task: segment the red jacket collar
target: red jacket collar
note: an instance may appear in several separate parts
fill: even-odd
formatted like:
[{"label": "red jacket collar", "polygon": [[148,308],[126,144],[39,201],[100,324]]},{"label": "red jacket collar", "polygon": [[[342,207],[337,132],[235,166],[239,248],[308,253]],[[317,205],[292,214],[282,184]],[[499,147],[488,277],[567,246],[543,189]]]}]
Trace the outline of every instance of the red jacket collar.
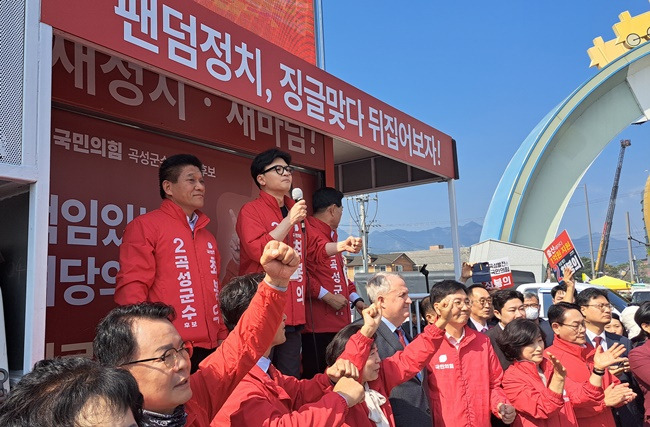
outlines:
[{"label": "red jacket collar", "polygon": [[[189,228],[189,225],[187,220],[187,216],[181,207],[172,201],[168,199],[164,199],[161,204],[160,210],[171,216],[180,220]],[[199,210],[194,211],[198,216],[198,218],[195,229],[198,229],[206,226],[210,221],[209,217]]]},{"label": "red jacket collar", "polygon": [[[523,361],[514,361],[513,364],[519,370],[523,371],[531,376],[538,376],[537,364],[531,361],[525,360]],[[550,360],[544,357],[543,361],[539,365],[547,379],[550,378],[550,374],[552,374],[554,368]]]},{"label": "red jacket collar", "polygon": [[[272,195],[264,191],[260,190],[259,196],[264,202],[264,203],[280,212],[280,208],[278,205],[277,199]],[[286,195],[283,197],[285,206],[290,210],[296,202]]]},{"label": "red jacket collar", "polygon": [[291,398],[284,389],[271,378],[268,373],[264,372],[259,366],[255,365],[249,372],[249,375],[264,385],[267,390],[278,399],[291,401]]},{"label": "red jacket collar", "polygon": [[582,345],[575,344],[562,339],[556,335],[552,347],[555,347],[562,351],[566,352],[575,356],[579,358],[584,361],[587,361],[592,355],[594,351],[593,348],[585,347],[580,346]]},{"label": "red jacket collar", "polygon": [[[469,344],[469,343],[475,339],[478,333],[466,325],[462,328],[464,328],[464,334],[465,334],[461,341],[459,345],[459,349],[464,347]],[[450,341],[447,337],[445,331],[445,340],[451,345]]]},{"label": "red jacket collar", "polygon": [[310,225],[320,231],[327,236],[330,241],[335,242],[339,239],[338,238],[336,231],[331,228],[330,225],[315,217],[312,216],[307,218]]}]

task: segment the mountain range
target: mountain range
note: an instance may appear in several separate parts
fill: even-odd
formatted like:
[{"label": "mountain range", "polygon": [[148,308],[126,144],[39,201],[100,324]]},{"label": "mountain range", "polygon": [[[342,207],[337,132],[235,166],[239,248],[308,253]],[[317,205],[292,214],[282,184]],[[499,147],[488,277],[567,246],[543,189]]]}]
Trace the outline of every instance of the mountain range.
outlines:
[{"label": "mountain range", "polygon": [[[371,231],[369,237],[369,247],[371,253],[383,253],[422,250],[428,250],[431,245],[442,245],[446,247],[452,247],[450,227],[438,227],[430,229],[417,231],[410,231],[399,229]],[[612,265],[616,265],[628,262],[627,241],[614,238],[610,238],[609,247],[606,262]],[[469,222],[458,227],[460,246],[468,247],[479,242],[482,226],[475,222]],[[578,238],[572,238],[579,255],[589,257],[589,243],[588,234]],[[633,252],[637,259],[643,259],[647,257],[644,247],[633,242]],[[593,233],[592,236],[595,258],[600,240],[600,233]],[[340,237],[345,237],[343,232]]]}]

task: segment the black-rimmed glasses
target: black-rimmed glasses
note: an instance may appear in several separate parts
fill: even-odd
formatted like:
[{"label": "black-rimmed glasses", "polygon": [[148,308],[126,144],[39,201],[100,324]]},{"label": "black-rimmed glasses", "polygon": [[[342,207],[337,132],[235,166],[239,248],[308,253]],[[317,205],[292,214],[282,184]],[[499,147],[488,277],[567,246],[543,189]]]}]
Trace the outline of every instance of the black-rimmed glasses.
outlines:
[{"label": "black-rimmed glasses", "polygon": [[612,305],[608,303],[602,303],[598,304],[586,304],[586,306],[593,307],[597,308],[598,309],[603,312],[608,309],[610,310],[612,309]]},{"label": "black-rimmed glasses", "polygon": [[481,298],[477,299],[471,301],[474,303],[478,303],[479,306],[484,306],[486,305],[491,306],[492,304],[492,298]]},{"label": "black-rimmed glasses", "polygon": [[158,357],[143,359],[135,361],[127,362],[120,365],[120,366],[124,366],[133,364],[146,362],[153,361],[160,361],[164,363],[167,368],[172,369],[176,367],[179,359],[179,357],[184,357],[186,353],[190,358],[193,353],[193,341],[188,340],[183,342],[179,348],[171,348],[165,351],[162,356]]},{"label": "black-rimmed glasses", "polygon": [[276,166],[269,167],[269,168],[261,172],[261,174],[264,174],[273,170],[279,175],[283,175],[285,172],[291,175],[295,167],[289,166],[276,165]]},{"label": "black-rimmed glasses", "polygon": [[570,324],[559,323],[560,325],[565,326],[570,328],[577,333],[581,329],[586,330],[586,325],[584,322],[582,323],[570,325]]}]

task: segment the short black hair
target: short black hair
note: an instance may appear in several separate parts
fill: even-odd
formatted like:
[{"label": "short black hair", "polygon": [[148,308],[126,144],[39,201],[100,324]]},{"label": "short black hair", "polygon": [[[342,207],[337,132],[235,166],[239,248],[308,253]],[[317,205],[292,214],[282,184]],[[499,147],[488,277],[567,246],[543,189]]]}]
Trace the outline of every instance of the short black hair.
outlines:
[{"label": "short black hair", "polygon": [[327,365],[332,366],[344,351],[348,341],[351,337],[361,329],[362,325],[358,324],[349,324],[340,330],[334,337],[327,347],[325,359]]},{"label": "short black hair", "polygon": [[550,306],[548,310],[548,320],[551,325],[554,323],[558,323],[560,324],[564,322],[565,315],[566,311],[571,310],[576,310],[580,313],[580,308],[578,305],[562,301],[557,303]]},{"label": "short black hair", "polygon": [[160,302],[142,302],[142,303],[116,307],[112,310],[101,320],[96,329],[96,334],[93,344],[95,358],[104,366],[119,366],[132,360],[138,347],[137,342],[133,334],[133,322],[137,319],[167,320],[171,322],[175,319],[176,315],[173,307]]},{"label": "short black hair", "polygon": [[219,294],[220,304],[225,325],[229,331],[233,330],[248,307],[256,293],[260,283],[265,277],[265,273],[253,273],[242,276],[239,276],[232,279],[223,287]]},{"label": "short black hair", "polygon": [[533,344],[538,337],[543,337],[542,332],[537,322],[527,319],[522,318],[515,319],[506,325],[502,332],[497,339],[497,343],[502,351],[507,360],[513,361],[520,359],[523,347]]},{"label": "short black hair", "polygon": [[498,290],[491,294],[492,299],[492,303],[494,310],[500,312],[504,306],[509,300],[516,299],[520,300],[523,305],[524,298],[522,293],[518,291],[510,289],[502,289]]},{"label": "short black hair", "polygon": [[176,154],[165,159],[159,169],[159,185],[160,195],[162,199],[166,199],[167,196],[163,188],[163,182],[168,181],[175,183],[177,182],[182,169],[186,166],[196,166],[203,174],[203,164],[196,156],[189,154]]},{"label": "short black hair", "polygon": [[338,190],[334,188],[330,187],[324,187],[319,189],[314,193],[312,201],[312,208],[314,213],[319,213],[325,210],[333,204],[338,207],[342,207],[342,201],[344,194]]},{"label": "short black hair", "polygon": [[429,296],[426,296],[420,300],[420,314],[422,319],[426,322],[426,314],[430,313],[434,313],[435,314],[431,300]]},{"label": "short black hair", "polygon": [[567,287],[565,283],[563,282],[553,287],[550,292],[552,297],[553,300],[559,290],[566,292],[567,291]]},{"label": "short black hair", "polygon": [[650,301],[646,301],[641,303],[639,307],[636,311],[634,315],[634,319],[636,323],[640,328],[640,332],[638,336],[633,338],[634,342],[638,342],[650,338],[650,334],[643,329],[642,324],[650,324]]},{"label": "short black hair", "polygon": [[581,306],[585,306],[589,305],[590,301],[601,296],[604,297],[608,301],[609,301],[607,293],[604,289],[590,287],[583,290],[579,292],[575,300],[576,305]]},{"label": "short black hair", "polygon": [[474,289],[475,289],[479,288],[487,291],[487,289],[484,285],[480,284],[474,284],[468,287],[467,286],[466,292],[468,296],[472,296],[473,294]]},{"label": "short black hair", "polygon": [[430,299],[432,304],[438,303],[443,300],[447,296],[456,293],[461,290],[467,294],[467,290],[463,284],[454,280],[445,280],[435,283],[432,287],[430,293]]},{"label": "short black hair", "polygon": [[289,153],[273,148],[258,154],[253,160],[250,167],[251,175],[256,185],[260,188],[260,184],[257,180],[257,176],[261,174],[276,158],[282,158],[289,166],[291,163],[291,156]]},{"label": "short black hair", "polygon": [[136,380],[127,370],[111,367],[105,367],[94,361],[80,356],[42,360],[36,363],[32,371],[27,374],[13,387],[7,399],[0,407],[0,425],[7,427],[44,426],[78,426],[79,416],[87,415],[88,405],[92,405],[96,399],[107,405],[107,409],[111,411],[108,415],[120,415],[128,409],[132,412],[137,424],[141,419],[143,397],[138,388]]}]

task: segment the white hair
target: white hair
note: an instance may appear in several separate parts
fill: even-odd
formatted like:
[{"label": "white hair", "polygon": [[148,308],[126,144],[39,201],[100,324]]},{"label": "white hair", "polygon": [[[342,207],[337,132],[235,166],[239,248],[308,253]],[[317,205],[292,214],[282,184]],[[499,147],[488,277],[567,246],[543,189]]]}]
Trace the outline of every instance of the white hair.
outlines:
[{"label": "white hair", "polygon": [[381,272],[376,274],[368,281],[366,285],[366,289],[370,302],[376,302],[378,297],[386,294],[390,291],[391,287],[390,277],[395,277],[400,278],[401,276],[399,274],[387,272]]}]

